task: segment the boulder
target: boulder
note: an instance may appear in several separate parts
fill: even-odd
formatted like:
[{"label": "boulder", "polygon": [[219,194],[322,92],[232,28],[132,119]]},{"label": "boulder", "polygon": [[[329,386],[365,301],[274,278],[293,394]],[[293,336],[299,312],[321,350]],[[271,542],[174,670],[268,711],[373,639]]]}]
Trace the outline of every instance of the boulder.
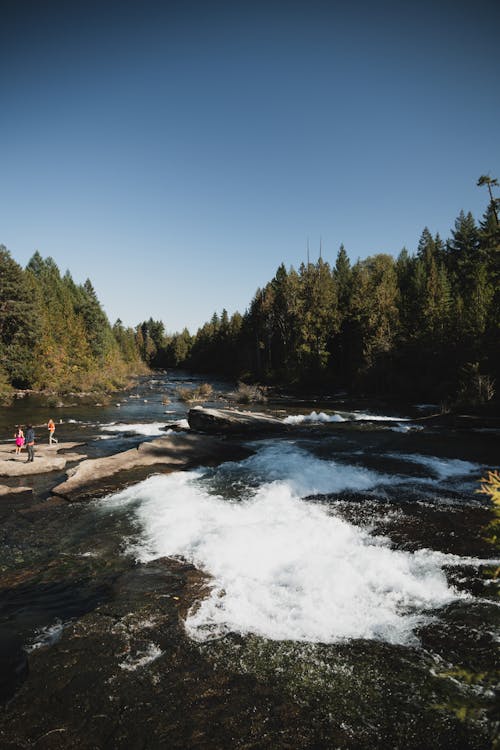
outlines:
[{"label": "boulder", "polygon": [[289,426],[279,419],[263,413],[230,409],[210,409],[198,406],[189,410],[188,419],[190,429],[202,432],[229,434],[246,434],[285,433],[289,431]]}]

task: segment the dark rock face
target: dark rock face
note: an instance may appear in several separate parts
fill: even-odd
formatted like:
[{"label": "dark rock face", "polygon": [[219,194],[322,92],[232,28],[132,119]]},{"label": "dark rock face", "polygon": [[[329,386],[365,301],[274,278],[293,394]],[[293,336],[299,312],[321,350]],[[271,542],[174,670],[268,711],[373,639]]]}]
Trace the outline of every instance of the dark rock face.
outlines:
[{"label": "dark rock face", "polygon": [[[492,746],[479,725],[470,729],[452,715],[435,709],[448,700],[446,682],[428,671],[437,666],[430,660],[415,664],[410,650],[376,642],[368,646],[362,641],[332,646],[315,645],[310,654],[325,671],[325,681],[313,682],[300,647],[289,643],[277,644],[234,635],[225,637],[224,643],[199,644],[188,639],[183,624],[186,613],[205,593],[210,580],[190,564],[166,558],[128,569],[113,581],[107,599],[82,617],[66,626],[58,643],[40,648],[29,654],[29,674],[0,716],[0,746],[5,750],[35,747],[42,750],[164,750],[225,750],[305,750],[333,748],[368,750],[402,747],[418,750],[437,748],[466,748],[476,750]],[[27,670],[15,643],[11,670],[20,672],[19,684]],[[253,665],[250,672],[238,669],[238,663]],[[404,700],[410,684],[417,692]],[[287,677],[280,671],[276,666],[286,666]]]},{"label": "dark rock face", "polygon": [[3,629],[0,640],[0,703],[3,703],[11,698],[17,688],[24,680],[28,673],[28,661],[27,656],[23,648],[22,640],[17,633],[12,632],[7,629]]},{"label": "dark rock face", "polygon": [[[30,654],[30,675],[0,719],[0,746],[6,750],[24,747],[51,748],[159,748],[185,748],[266,747],[309,747],[300,728],[308,724],[303,710],[267,686],[259,685],[254,678],[217,668],[185,634],[182,622],[183,614],[202,592],[206,584],[204,576],[191,566],[165,559],[127,571],[115,583],[110,600],[65,629],[60,641],[51,647],[43,647]],[[265,725],[266,737],[260,735]]]}]

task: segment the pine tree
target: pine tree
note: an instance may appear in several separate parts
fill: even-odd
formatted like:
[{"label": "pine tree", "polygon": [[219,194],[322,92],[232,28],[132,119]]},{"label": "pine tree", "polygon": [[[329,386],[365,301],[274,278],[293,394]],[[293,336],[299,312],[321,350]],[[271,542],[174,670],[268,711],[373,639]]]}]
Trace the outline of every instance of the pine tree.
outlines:
[{"label": "pine tree", "polygon": [[474,264],[480,261],[479,248],[479,231],[471,212],[466,213],[462,210],[456,220],[452,236],[447,245],[447,265],[450,272],[456,277],[460,289],[462,293],[467,289],[468,282],[472,274]]},{"label": "pine tree", "polygon": [[351,291],[352,279],[352,273],[349,259],[343,244],[341,244],[338,253],[333,273],[337,288],[338,303],[341,316],[343,316],[348,310]]},{"label": "pine tree", "polygon": [[499,201],[500,200],[493,196],[492,187],[498,187],[499,185],[497,178],[492,178],[488,175],[481,175],[477,182],[477,186],[481,186],[486,185],[489,193],[490,198],[490,202],[489,207],[496,221],[497,227],[499,223],[498,211]]},{"label": "pine tree", "polygon": [[98,361],[103,362],[113,349],[113,339],[108,319],[101,307],[94,288],[88,277],[81,288],[80,286],[81,301],[76,311],[82,318],[92,355]]},{"label": "pine tree", "polygon": [[351,355],[351,366],[354,376],[364,379],[372,368],[377,368],[377,378],[391,374],[385,364],[393,350],[399,331],[399,293],[395,263],[392,256],[381,254],[357,262],[353,268],[353,289],[350,314],[352,338]]},{"label": "pine tree", "polygon": [[36,342],[40,335],[39,320],[33,286],[21,267],[13,259],[5,246],[0,245],[0,367],[14,387],[24,388],[33,386],[35,378],[36,364],[33,353]]},{"label": "pine tree", "polygon": [[338,312],[337,291],[330,266],[320,258],[316,264],[309,263],[301,266],[300,281],[299,334],[297,352],[303,378],[308,381],[321,379],[330,363],[333,340],[340,328],[340,320]]}]

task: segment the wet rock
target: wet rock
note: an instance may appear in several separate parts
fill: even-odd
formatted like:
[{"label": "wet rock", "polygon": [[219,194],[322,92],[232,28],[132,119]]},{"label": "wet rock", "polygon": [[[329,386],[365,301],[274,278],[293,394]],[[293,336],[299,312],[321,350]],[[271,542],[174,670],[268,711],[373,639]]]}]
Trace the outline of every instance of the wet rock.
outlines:
[{"label": "wet rock", "polygon": [[32,488],[26,486],[12,487],[4,485],[0,485],[0,519],[4,519],[6,517],[13,511],[21,510],[30,506],[33,502],[33,492]]},{"label": "wet rock", "polygon": [[416,418],[412,421],[416,423],[431,427],[437,427],[461,429],[500,429],[500,417],[495,415],[481,415],[450,413],[434,414]]},{"label": "wet rock", "polygon": [[4,629],[1,635],[0,642],[0,703],[3,703],[12,697],[18,687],[24,680],[28,673],[28,662],[26,653],[23,649],[23,645],[22,640],[17,633]]},{"label": "wet rock", "polygon": [[5,485],[0,485],[0,498],[9,495],[28,494],[32,494],[32,488],[25,486],[12,487]]},{"label": "wet rock", "polygon": [[232,747],[245,748],[311,748],[311,733],[307,731],[307,711],[268,685],[258,683],[253,676],[235,673],[226,667],[218,668],[185,633],[181,614],[199,590],[199,574],[190,566],[174,560],[165,559],[127,571],[115,583],[110,600],[64,629],[58,643],[38,648],[29,655],[30,674],[0,718],[0,744],[5,749],[35,746],[39,748],[110,748],[128,750],[134,748],[207,749]]}]

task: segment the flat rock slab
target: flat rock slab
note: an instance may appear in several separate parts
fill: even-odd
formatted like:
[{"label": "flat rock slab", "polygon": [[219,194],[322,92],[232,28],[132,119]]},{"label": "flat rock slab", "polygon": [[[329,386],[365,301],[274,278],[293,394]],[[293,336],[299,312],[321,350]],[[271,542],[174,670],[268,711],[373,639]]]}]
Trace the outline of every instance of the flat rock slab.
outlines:
[{"label": "flat rock slab", "polygon": [[32,488],[25,486],[12,487],[5,485],[0,485],[0,497],[6,496],[8,495],[32,493]]},{"label": "flat rock slab", "polygon": [[285,433],[290,430],[290,426],[284,423],[281,419],[262,413],[229,409],[209,409],[201,407],[195,407],[189,410],[188,419],[190,429],[212,433],[234,434],[281,433]]},{"label": "flat rock slab", "polygon": [[[77,466],[69,470],[67,480],[53,488],[52,493],[70,500],[79,499],[83,497],[101,494],[142,478],[137,475],[131,480],[131,473],[137,470],[146,470],[152,467],[169,470],[177,470],[203,463],[225,460],[243,452],[247,456],[249,451],[206,436],[176,433],[178,434],[158,438],[152,441],[142,443],[137,447],[110,456],[84,460]],[[111,489],[104,480],[122,474],[130,479],[124,481],[114,480]]]},{"label": "flat rock slab", "polygon": [[13,443],[0,445],[0,476],[8,477],[27,476],[50,472],[64,469],[69,462],[80,461],[85,458],[84,454],[71,452],[75,448],[85,444],[83,443],[68,442],[51,445],[35,445],[35,456],[33,462],[27,462],[27,452],[24,448],[21,454],[15,455]]}]

